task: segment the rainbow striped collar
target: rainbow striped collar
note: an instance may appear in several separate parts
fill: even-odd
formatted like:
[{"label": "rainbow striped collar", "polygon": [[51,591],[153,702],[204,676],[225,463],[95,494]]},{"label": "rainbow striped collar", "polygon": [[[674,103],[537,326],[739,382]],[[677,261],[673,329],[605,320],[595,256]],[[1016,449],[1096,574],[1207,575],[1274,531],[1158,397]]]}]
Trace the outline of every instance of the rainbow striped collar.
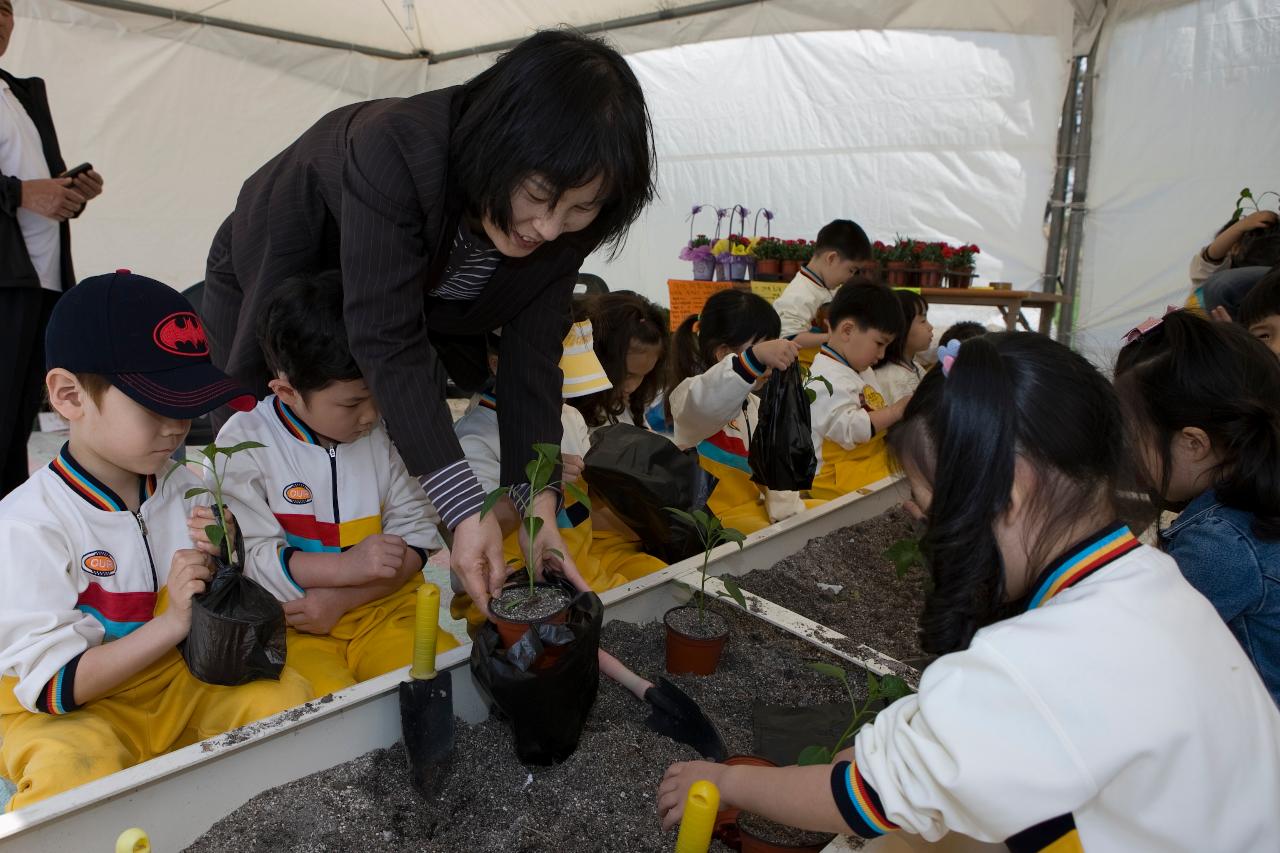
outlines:
[{"label": "rainbow striped collar", "polygon": [[321,446],[321,443],[311,429],[304,424],[288,406],[277,397],[273,401],[274,409],[286,431],[295,438],[305,443]]},{"label": "rainbow striped collar", "polygon": [[847,367],[852,368],[848,361],[838,352],[828,344],[825,343],[820,346],[820,351],[824,354]]},{"label": "rainbow striped collar", "polygon": [[1140,542],[1123,522],[1116,522],[1074,547],[1044,570],[1027,607],[1028,611],[1041,606],[1058,594],[1140,546]]},{"label": "rainbow striped collar", "polygon": [[806,265],[800,267],[799,273],[823,288],[825,290],[829,290],[822,276],[812,270]]},{"label": "rainbow striped collar", "polygon": [[480,394],[477,402],[478,406],[492,410],[496,412],[498,407],[495,394],[485,392]]},{"label": "rainbow striped collar", "polygon": [[[112,512],[123,512],[130,511],[122,498],[116,493],[86,470],[75,460],[70,451],[68,442],[63,445],[58,454],[49,464],[49,468],[77,495],[90,505],[100,510]],[[154,474],[145,477],[139,476],[139,497],[140,505],[156,492],[157,480]]]}]

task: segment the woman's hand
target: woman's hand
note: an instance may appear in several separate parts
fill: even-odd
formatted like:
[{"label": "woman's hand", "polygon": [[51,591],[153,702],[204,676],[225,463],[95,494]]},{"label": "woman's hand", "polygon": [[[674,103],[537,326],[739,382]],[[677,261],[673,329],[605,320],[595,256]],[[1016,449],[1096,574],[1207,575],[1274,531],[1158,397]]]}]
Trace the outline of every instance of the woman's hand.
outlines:
[{"label": "woman's hand", "polygon": [[458,524],[453,533],[453,543],[450,552],[450,569],[461,582],[468,595],[483,614],[489,616],[488,603],[490,598],[500,592],[508,574],[503,552],[501,527],[493,514],[486,514],[482,519],[479,513],[468,517]]},{"label": "woman's hand", "polygon": [[544,578],[549,573],[562,576],[576,589],[583,592],[590,591],[590,587],[582,577],[559,530],[557,522],[557,495],[553,492],[547,491],[538,495],[534,504],[534,514],[541,518],[543,522],[530,550],[527,534],[522,524],[520,531],[520,545],[523,553],[532,553],[537,577]]}]

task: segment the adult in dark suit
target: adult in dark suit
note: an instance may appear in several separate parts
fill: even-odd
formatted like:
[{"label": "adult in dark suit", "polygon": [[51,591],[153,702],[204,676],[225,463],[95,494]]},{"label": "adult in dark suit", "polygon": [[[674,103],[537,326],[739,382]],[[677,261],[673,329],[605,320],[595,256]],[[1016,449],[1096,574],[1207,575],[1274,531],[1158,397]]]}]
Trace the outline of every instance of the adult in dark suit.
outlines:
[{"label": "adult in dark suit", "polygon": [[[452,535],[451,568],[481,608],[506,577],[498,523],[479,512],[484,496],[453,431],[444,392],[447,374],[462,388],[477,388],[488,376],[484,334],[501,326],[501,370],[497,379],[503,484],[512,485],[518,504],[527,497],[524,469],[535,442],[560,443],[561,346],[569,325],[571,296],[583,258],[603,243],[617,247],[653,193],[653,134],[639,84],[620,54],[601,42],[558,29],[531,36],[467,84],[406,98],[357,103],[331,112],[247,180],[209,252],[203,313],[216,364],[264,394],[268,377],[256,336],[255,322],[274,287],[300,271],[340,267],[344,290],[344,315],[350,346],[410,472],[418,476]],[[544,523],[535,546],[536,562],[577,577],[557,531],[555,494],[546,494],[534,506]]]},{"label": "adult in dark suit", "polygon": [[[74,285],[68,220],[81,214],[87,202],[102,192],[102,178],[92,170],[73,179],[58,177],[65,171],[47,99],[44,81],[38,78],[19,79],[0,68],[0,498],[25,481],[28,474],[27,444],[44,388],[44,336],[48,318],[60,293]],[[12,0],[0,0],[0,58],[6,53],[14,27]]]}]

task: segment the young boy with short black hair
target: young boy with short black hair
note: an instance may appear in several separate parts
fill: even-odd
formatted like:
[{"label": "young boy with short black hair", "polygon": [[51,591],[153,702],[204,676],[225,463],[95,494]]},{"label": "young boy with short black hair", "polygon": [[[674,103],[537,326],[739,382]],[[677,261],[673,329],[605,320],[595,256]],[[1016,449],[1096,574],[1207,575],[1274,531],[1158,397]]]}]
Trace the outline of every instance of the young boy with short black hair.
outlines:
[{"label": "young boy with short black hair", "polygon": [[1280,356],[1280,265],[1274,267],[1261,278],[1247,294],[1240,306],[1238,321],[1254,336],[1263,342],[1275,355]]},{"label": "young boy with short black hair", "polygon": [[168,285],[123,270],[85,280],[61,297],[49,321],[46,339],[47,389],[52,407],[70,422],[69,439],[55,459],[0,503],[0,726],[4,775],[18,785],[7,809],[12,810],[180,747],[301,704],[313,697],[307,682],[288,666],[277,681],[261,680],[237,687],[211,686],[193,678],[176,647],[189,633],[192,596],[202,592],[211,574],[208,543],[194,547],[188,526],[203,526],[193,508],[209,498],[184,499],[187,490],[201,486],[200,478],[169,459],[185,440],[192,419],[222,405],[251,409],[254,398],[211,363],[204,331],[190,304]]},{"label": "young boy with short black hair", "polygon": [[816,380],[809,385],[817,394],[812,406],[813,443],[818,456],[818,470],[810,493],[814,499],[830,500],[889,476],[887,453],[883,441],[883,433],[902,416],[910,395],[887,407],[871,366],[883,358],[886,347],[902,332],[903,316],[897,297],[888,288],[873,284],[854,284],[841,288],[832,300],[828,320],[831,334],[812,364],[812,375],[822,377],[832,386]]},{"label": "young boy with short black hair", "polygon": [[871,261],[871,243],[863,229],[851,220],[835,220],[822,228],[817,235],[812,256],[773,304],[781,320],[781,337],[795,340],[802,350],[816,348],[827,341],[827,333],[812,331],[815,318],[821,306],[831,300],[835,292]]},{"label": "young boy with short black hair", "polygon": [[[428,552],[442,547],[434,510],[381,424],[378,408],[349,350],[342,312],[342,286],[336,271],[291,278],[276,288],[259,321],[259,340],[271,374],[271,394],[251,411],[233,416],[217,436],[221,447],[252,440],[266,446],[237,454],[228,461],[224,492],[245,536],[246,572],[282,601],[291,630],[287,634],[288,661],[309,679],[320,696],[410,664],[416,594]],[[457,640],[442,630],[437,641],[438,650],[454,649]]]}]

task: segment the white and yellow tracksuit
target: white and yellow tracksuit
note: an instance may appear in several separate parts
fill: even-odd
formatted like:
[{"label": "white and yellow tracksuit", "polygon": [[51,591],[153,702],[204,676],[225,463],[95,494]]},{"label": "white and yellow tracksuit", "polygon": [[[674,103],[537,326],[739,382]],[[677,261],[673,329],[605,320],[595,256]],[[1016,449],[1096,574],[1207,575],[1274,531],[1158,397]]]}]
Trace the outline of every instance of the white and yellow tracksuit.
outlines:
[{"label": "white and yellow tracksuit", "polygon": [[882,435],[876,435],[869,413],[883,408],[885,403],[872,370],[856,371],[830,346],[824,345],[813,363],[813,376],[821,376],[831,383],[831,392],[819,381],[809,385],[817,394],[811,408],[813,441],[818,460],[818,469],[810,493],[815,500],[828,501],[869,485],[890,475],[888,456]]},{"label": "white and yellow tracksuit", "polygon": [[[288,563],[295,553],[337,553],[356,545],[369,536],[382,533],[398,535],[426,561],[429,553],[444,546],[436,527],[436,514],[417,480],[412,478],[382,425],[356,441],[327,448],[290,408],[273,395],[260,402],[253,411],[235,414],[217,435],[220,447],[251,440],[266,446],[241,452],[227,460],[223,491],[245,537],[247,573],[284,602],[300,598],[307,592],[291,576]],[[400,590],[347,612],[326,636],[288,630],[288,660],[323,695],[410,664],[417,588],[423,581],[421,575],[411,578]],[[437,641],[438,652],[457,647],[457,640],[442,630]]]},{"label": "white and yellow tracksuit", "polygon": [[208,685],[192,677],[176,648],[101,697],[81,706],[75,704],[75,673],[86,650],[128,636],[166,608],[167,580],[174,552],[193,547],[186,524],[191,508],[210,499],[183,500],[185,492],[203,483],[183,466],[166,478],[139,478],[140,509],[133,513],[116,493],[84,470],[65,446],[58,456],[0,503],[0,724],[3,773],[18,786],[8,808],[13,810],[132,765],[306,702],[314,695],[306,680],[287,665],[277,681],[261,680],[237,687]]},{"label": "white and yellow tracksuit", "polygon": [[[833,298],[834,290],[828,289],[821,276],[804,266],[799,271],[780,296],[774,301],[773,306],[781,321],[781,338],[792,339],[803,333],[816,331],[822,333],[827,330],[815,328],[813,321],[821,307]],[[809,367],[818,353],[818,346],[800,350],[799,360],[802,366]]]},{"label": "white and yellow tracksuit", "polygon": [[[583,578],[595,592],[602,592],[664,568],[666,564],[657,558],[642,552],[636,542],[615,531],[594,531],[590,511],[566,491],[563,506],[558,515],[558,527],[573,560]],[[468,463],[487,493],[499,486],[500,464],[500,445],[497,412],[498,402],[493,394],[478,395],[466,413],[454,425]],[[562,452],[584,457],[590,446],[589,430],[579,411],[568,404],[562,407]],[[481,624],[484,618],[465,593],[456,593],[450,608],[454,618],[465,618],[472,627]],[[504,544],[505,557],[524,563],[517,531],[508,536]],[[574,484],[585,493],[589,490],[583,480]]]},{"label": "white and yellow tracksuit", "polygon": [[696,446],[703,467],[720,480],[707,505],[724,525],[749,534],[804,510],[806,506],[797,492],[775,492],[753,482],[748,459],[751,435],[758,420],[758,402],[751,391],[765,370],[749,349],[740,354],[731,354],[699,375],[685,379],[672,391],[670,399],[675,443],[682,449]]}]

